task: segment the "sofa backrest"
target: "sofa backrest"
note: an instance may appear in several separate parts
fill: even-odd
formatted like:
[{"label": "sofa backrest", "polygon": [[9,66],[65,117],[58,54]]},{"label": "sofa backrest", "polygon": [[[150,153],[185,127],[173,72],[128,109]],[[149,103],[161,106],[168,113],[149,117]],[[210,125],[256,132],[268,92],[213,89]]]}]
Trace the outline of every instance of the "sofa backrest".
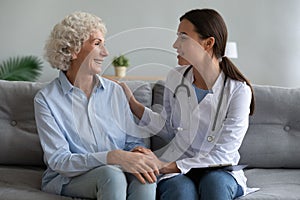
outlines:
[{"label": "sofa backrest", "polygon": [[[38,136],[37,131],[34,114],[34,97],[38,90],[45,86],[47,83],[26,82],[20,81],[6,81],[0,80],[0,158],[0,164],[9,165],[23,165],[44,166],[43,159],[43,153]],[[139,81],[127,81],[128,86],[132,89],[133,93],[137,100],[138,100],[146,106],[151,108],[152,94],[152,89],[150,83]],[[145,141],[149,144],[149,139]]]},{"label": "sofa backrest", "polygon": [[271,86],[264,86],[254,85],[254,93],[256,101],[256,106],[254,115],[250,117],[249,127],[246,135],[240,150],[241,158],[240,162],[249,165],[249,167],[272,168],[300,168],[300,102],[299,104],[300,96],[300,88],[287,88]]},{"label": "sofa backrest", "polygon": [[[254,115],[250,117],[250,123],[247,133],[240,149],[241,158],[240,162],[249,165],[249,167],[273,168],[300,168],[300,105],[298,101],[300,100],[300,88],[296,89],[268,86],[264,86],[254,85],[256,103],[256,107]],[[0,80],[0,164],[6,164],[33,165],[44,166],[43,159],[43,155],[38,136],[34,116],[33,98],[38,90],[48,83],[40,83],[13,81],[6,81]],[[154,105],[162,103],[164,86],[164,82],[160,81],[153,86],[146,82],[132,81],[127,81],[127,83],[134,92],[135,97],[146,106],[150,107],[152,101]],[[160,137],[152,137],[151,144],[153,149],[158,149],[166,144]],[[152,109],[159,111],[159,106],[153,106]]]},{"label": "sofa backrest", "polygon": [[[256,101],[256,107],[254,115],[250,117],[248,130],[239,151],[241,156],[240,163],[244,164],[248,164],[249,167],[270,168],[300,168],[300,89],[294,89],[270,86],[254,85],[254,93]],[[162,104],[163,98],[164,82],[160,81],[153,88],[153,104]],[[156,150],[161,148],[167,144],[162,138],[155,136],[151,140],[153,149]],[[157,106],[152,108],[156,110]]]},{"label": "sofa backrest", "polygon": [[16,81],[6,81],[0,80],[0,92],[1,90],[0,99],[0,164],[15,165],[34,165],[43,166],[43,155],[38,136],[35,122],[33,100],[36,93],[45,84],[39,83]]}]

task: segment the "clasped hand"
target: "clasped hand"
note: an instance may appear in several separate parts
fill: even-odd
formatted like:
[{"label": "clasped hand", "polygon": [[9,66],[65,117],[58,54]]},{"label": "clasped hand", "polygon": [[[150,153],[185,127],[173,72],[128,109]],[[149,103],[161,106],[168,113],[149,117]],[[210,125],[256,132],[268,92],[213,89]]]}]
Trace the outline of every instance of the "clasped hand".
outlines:
[{"label": "clasped hand", "polygon": [[159,173],[159,169],[162,167],[163,163],[156,156],[151,150],[144,147],[138,146],[139,147],[135,147],[131,152],[128,153],[132,153],[134,154],[130,155],[131,159],[128,159],[128,162],[124,163],[125,165],[121,166],[128,169],[130,173],[131,173],[142,183],[146,183],[146,181],[150,183],[152,183],[156,182],[156,177]]},{"label": "clasped hand", "polygon": [[154,183],[156,180],[156,175],[158,175],[162,164],[163,164],[154,154],[151,150],[143,147],[137,147],[132,150],[133,151],[116,150],[110,151],[107,156],[107,164],[118,165],[126,172],[131,173],[142,183],[146,183],[146,181],[150,183]]}]

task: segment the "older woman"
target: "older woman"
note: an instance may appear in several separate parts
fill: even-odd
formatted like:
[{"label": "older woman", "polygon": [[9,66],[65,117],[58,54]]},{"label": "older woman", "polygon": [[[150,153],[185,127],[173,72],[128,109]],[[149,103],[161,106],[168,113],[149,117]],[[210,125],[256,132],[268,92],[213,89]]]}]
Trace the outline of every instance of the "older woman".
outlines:
[{"label": "older woman", "polygon": [[[128,119],[133,119],[126,97],[119,85],[103,78],[98,75],[101,71],[101,65],[108,52],[104,46],[106,29],[101,19],[94,15],[82,12],[74,12],[65,18],[53,28],[52,32],[45,46],[45,57],[53,67],[60,70],[59,76],[37,94],[35,98],[35,113],[39,136],[44,153],[44,160],[47,167],[42,179],[42,190],[52,193],[81,198],[114,199],[155,199],[156,177],[158,170],[157,166],[151,162],[156,158],[150,150],[145,149],[141,139],[136,137],[138,130],[134,123],[128,123]],[[147,150],[147,154],[139,153]]]}]

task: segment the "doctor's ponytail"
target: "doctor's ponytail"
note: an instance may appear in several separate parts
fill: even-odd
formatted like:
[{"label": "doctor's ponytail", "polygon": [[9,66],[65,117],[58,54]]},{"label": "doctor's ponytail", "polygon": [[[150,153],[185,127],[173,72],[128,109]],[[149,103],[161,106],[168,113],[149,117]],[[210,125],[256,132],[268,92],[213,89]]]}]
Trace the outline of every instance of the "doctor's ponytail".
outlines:
[{"label": "doctor's ponytail", "polygon": [[250,114],[251,116],[254,112],[255,105],[254,96],[254,91],[249,81],[240,71],[230,60],[230,59],[225,56],[223,56],[221,61],[220,63],[220,67],[226,76],[230,77],[231,79],[236,80],[243,82],[247,82],[245,83],[250,87],[252,95],[252,97],[250,107]]}]

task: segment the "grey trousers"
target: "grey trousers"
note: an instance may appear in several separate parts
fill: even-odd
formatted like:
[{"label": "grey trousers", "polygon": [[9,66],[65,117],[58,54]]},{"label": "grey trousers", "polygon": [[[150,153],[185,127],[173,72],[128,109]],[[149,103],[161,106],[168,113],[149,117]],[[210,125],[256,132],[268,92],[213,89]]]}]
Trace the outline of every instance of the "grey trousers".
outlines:
[{"label": "grey trousers", "polygon": [[143,184],[138,181],[136,177],[129,173],[125,173],[120,169],[114,166],[107,165],[96,168],[82,175],[73,178],[68,184],[63,186],[61,195],[80,198],[84,198],[102,200],[142,200],[155,200],[156,190],[156,183],[150,184]]}]

